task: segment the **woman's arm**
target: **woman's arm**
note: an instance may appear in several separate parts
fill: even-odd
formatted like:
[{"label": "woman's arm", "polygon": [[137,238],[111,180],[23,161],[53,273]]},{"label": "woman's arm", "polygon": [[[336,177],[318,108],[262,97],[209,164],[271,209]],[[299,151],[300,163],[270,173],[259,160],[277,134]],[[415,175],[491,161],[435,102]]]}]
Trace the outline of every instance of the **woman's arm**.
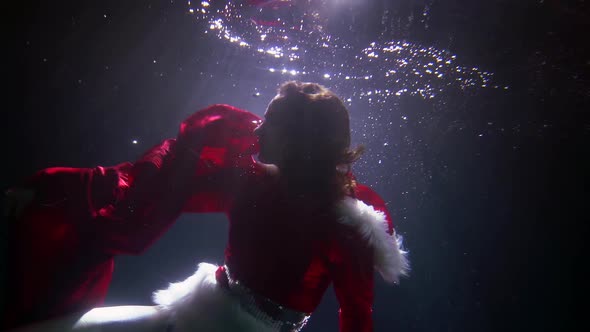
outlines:
[{"label": "woman's arm", "polygon": [[350,243],[342,247],[333,255],[330,269],[334,290],[340,306],[339,313],[340,332],[369,332],[373,330],[372,308],[374,296],[373,292],[374,288],[374,273],[372,256],[368,248],[353,248],[353,245],[357,245],[360,241],[349,241]]},{"label": "woman's arm", "polygon": [[257,149],[257,139],[253,133],[259,119],[256,115],[227,105],[213,105],[196,112],[181,123],[177,139],[167,140],[146,153],[131,169],[129,186],[124,195],[115,203],[97,211],[92,231],[100,234],[94,238],[101,240],[105,251],[113,254],[126,253],[138,254],[148,247],[164,233],[183,212],[225,212],[233,190],[253,164],[252,155]]},{"label": "woman's arm", "polygon": [[405,252],[400,249],[389,212],[383,199],[369,187],[359,184],[355,189],[355,199],[345,199],[340,206],[343,217],[337,233],[336,244],[330,257],[332,278],[336,295],[340,304],[340,331],[372,331],[373,323],[371,314],[373,301],[374,272],[379,271],[386,281],[396,281],[400,275],[406,274],[409,266],[405,256]]},{"label": "woman's arm", "polygon": [[123,181],[121,185],[127,187],[121,189],[122,193],[113,204],[97,208],[93,212],[93,219],[86,231],[91,239],[95,239],[95,245],[101,247],[102,251],[112,254],[140,254],[162,235],[172,225],[182,212],[186,202],[194,190],[193,184],[194,172],[198,159],[198,152],[181,148],[174,139],[169,139],[151,149],[137,162],[133,166],[128,175],[128,182]]}]

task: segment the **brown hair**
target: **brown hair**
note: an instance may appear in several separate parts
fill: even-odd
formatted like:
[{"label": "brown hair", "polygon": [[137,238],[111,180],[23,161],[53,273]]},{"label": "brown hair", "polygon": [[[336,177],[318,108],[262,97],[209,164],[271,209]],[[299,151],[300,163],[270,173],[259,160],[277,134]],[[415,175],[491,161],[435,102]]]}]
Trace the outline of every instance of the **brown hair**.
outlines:
[{"label": "brown hair", "polygon": [[286,167],[292,166],[298,172],[308,172],[307,179],[313,178],[319,184],[328,180],[332,191],[334,185],[339,186],[337,192],[341,194],[349,193],[355,185],[350,174],[350,165],[358,159],[364,150],[362,146],[352,149],[350,147],[351,140],[350,133],[349,114],[347,108],[339,97],[324,86],[314,83],[305,83],[294,81],[290,81],[281,85],[276,96],[269,105],[269,111],[276,110],[270,120],[280,127],[286,143],[284,160]]}]

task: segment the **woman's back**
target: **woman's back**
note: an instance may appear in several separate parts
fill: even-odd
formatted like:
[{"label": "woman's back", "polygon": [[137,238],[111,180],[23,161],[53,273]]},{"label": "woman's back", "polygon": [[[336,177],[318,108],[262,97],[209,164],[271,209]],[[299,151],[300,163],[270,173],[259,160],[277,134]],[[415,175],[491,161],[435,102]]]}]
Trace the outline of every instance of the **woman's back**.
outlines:
[{"label": "woman's back", "polygon": [[[227,172],[215,174],[216,159],[206,164],[197,187],[216,192],[213,199],[207,199],[205,212],[224,211],[230,219],[230,227],[225,256],[225,267],[221,267],[216,274],[216,281],[238,298],[240,303],[258,320],[291,326],[289,322],[299,322],[294,325],[299,329],[307,316],[315,310],[328,286],[332,284],[340,306],[340,318],[343,331],[370,331],[372,327],[371,313],[373,300],[374,271],[379,271],[387,281],[396,281],[407,269],[407,262],[382,199],[367,187],[355,184],[351,172],[351,166],[362,153],[362,148],[351,149],[348,109],[335,94],[319,85],[311,83],[288,82],[280,87],[277,96],[269,103],[264,119],[253,132],[258,138],[258,162],[244,157],[237,170],[227,169],[224,157],[219,162]],[[199,141],[204,137],[199,129],[204,121],[193,121],[197,127],[187,126]],[[284,314],[290,310],[299,314],[299,319],[285,319]],[[201,159],[209,155],[202,150]],[[216,117],[221,125],[224,117]],[[233,130],[225,136],[234,136]]]},{"label": "woman's back", "polygon": [[230,223],[229,237],[225,255],[225,261],[232,277],[257,293],[294,310],[310,313],[318,306],[325,291],[333,280],[331,272],[340,264],[356,265],[356,272],[364,277],[358,279],[357,290],[372,285],[360,283],[367,274],[373,275],[372,253],[365,242],[361,241],[354,229],[340,222],[341,212],[338,208],[341,199],[336,199],[334,195],[323,194],[311,185],[307,192],[293,193],[291,188],[275,176],[263,173],[250,177],[238,191],[228,212]]},{"label": "woman's back", "polygon": [[261,175],[249,180],[242,190],[238,190],[235,200],[229,211],[230,226],[228,244],[226,251],[226,263],[233,277],[243,282],[247,287],[268,298],[296,310],[304,312],[313,312],[331,281],[328,269],[331,254],[337,242],[335,235],[341,233],[334,230],[338,227],[335,202],[330,202],[310,188],[308,193],[294,195],[276,179],[269,175]]}]

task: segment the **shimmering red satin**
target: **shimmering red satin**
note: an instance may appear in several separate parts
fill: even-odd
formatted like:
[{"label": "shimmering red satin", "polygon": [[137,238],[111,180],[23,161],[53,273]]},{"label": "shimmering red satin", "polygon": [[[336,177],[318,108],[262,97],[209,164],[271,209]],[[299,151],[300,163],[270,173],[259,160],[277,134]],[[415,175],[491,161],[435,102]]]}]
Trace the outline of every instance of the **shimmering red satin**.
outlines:
[{"label": "shimmering red satin", "polygon": [[[341,331],[372,331],[371,307],[373,300],[373,270],[370,249],[354,245],[362,242],[339,232],[333,220],[325,217],[285,212],[284,207],[273,201],[273,183],[253,162],[251,155],[257,151],[257,142],[252,132],[260,120],[256,115],[225,105],[214,105],[194,114],[181,124],[178,140],[167,140],[149,150],[135,164],[125,163],[114,167],[80,168],[50,168],[37,173],[18,187],[36,191],[36,199],[28,206],[11,231],[13,241],[10,246],[11,267],[8,277],[10,289],[7,299],[11,306],[2,319],[5,328],[91,308],[100,304],[104,298],[112,275],[114,254],[140,254],[164,233],[182,212],[225,212],[230,220],[230,234],[226,257],[236,276],[251,288],[296,310],[312,312],[319,303],[326,288],[332,282],[341,307],[340,315]],[[355,196],[389,215],[382,199],[367,186],[358,185]],[[296,211],[297,207],[289,207],[288,212]]]}]

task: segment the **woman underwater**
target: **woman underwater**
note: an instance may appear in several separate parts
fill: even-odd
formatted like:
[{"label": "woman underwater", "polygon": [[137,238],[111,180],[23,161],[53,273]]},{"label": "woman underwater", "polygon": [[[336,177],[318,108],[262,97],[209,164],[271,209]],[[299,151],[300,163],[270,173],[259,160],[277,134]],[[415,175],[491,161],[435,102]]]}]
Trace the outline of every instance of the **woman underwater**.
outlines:
[{"label": "woman underwater", "polygon": [[361,155],[362,149],[350,149],[349,113],[340,98],[323,86],[313,83],[287,82],[280,87],[278,94],[269,104],[264,121],[254,130],[259,146],[258,162],[249,154],[232,154],[223,146],[212,144],[206,133],[215,132],[217,142],[231,142],[236,145],[235,121],[253,121],[248,117],[231,117],[232,113],[246,112],[226,105],[215,105],[196,113],[182,123],[175,148],[188,150],[198,158],[192,182],[194,192],[182,212],[224,212],[230,224],[224,265],[201,263],[195,274],[154,293],[155,306],[124,306],[95,308],[83,314],[29,329],[92,331],[300,331],[320,302],[328,286],[332,284],[339,303],[340,331],[373,331],[372,315],[374,272],[378,271],[387,282],[395,282],[408,271],[409,265],[383,200],[369,188],[356,182],[350,170],[352,165]]}]

